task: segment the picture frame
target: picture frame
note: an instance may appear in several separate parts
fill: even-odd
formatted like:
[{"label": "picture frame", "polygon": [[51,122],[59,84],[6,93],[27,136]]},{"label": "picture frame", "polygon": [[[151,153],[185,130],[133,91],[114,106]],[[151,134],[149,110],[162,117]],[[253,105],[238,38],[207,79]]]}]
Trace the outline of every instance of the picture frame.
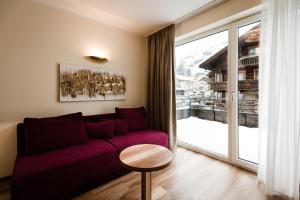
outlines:
[{"label": "picture frame", "polygon": [[59,67],[59,101],[62,102],[87,101],[110,100],[126,100],[127,91],[126,84],[126,74],[124,71],[112,69],[107,69],[99,67],[85,66],[66,64],[60,64]]}]

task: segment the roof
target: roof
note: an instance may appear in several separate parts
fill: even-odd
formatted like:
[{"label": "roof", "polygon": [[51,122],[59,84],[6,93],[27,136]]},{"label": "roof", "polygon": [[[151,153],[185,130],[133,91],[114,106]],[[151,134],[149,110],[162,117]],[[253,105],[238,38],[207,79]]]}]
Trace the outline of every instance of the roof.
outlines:
[{"label": "roof", "polygon": [[[200,69],[201,68],[205,69],[210,70],[214,67],[210,65],[210,63],[220,56],[224,54],[225,53],[227,53],[227,46],[229,45],[227,45],[221,49],[213,54],[212,54],[209,56],[198,65]],[[246,32],[238,38],[243,41],[248,37],[246,37],[249,33],[249,32],[258,28],[260,26],[258,25],[257,25],[253,27],[248,31]],[[244,45],[244,42],[243,43]]]},{"label": "roof", "polygon": [[217,58],[225,53],[227,53],[227,45],[221,49],[214,54],[211,55],[204,60],[199,65],[199,67],[204,69],[211,70],[212,66],[209,65],[211,62]]}]

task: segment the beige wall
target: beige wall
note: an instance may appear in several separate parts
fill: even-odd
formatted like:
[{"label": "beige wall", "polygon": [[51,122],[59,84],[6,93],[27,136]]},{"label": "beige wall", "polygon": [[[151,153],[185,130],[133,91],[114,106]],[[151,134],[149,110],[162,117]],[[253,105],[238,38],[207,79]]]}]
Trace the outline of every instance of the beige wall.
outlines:
[{"label": "beige wall", "polygon": [[210,9],[196,16],[186,20],[176,26],[176,37],[178,37],[195,30],[211,24],[224,19],[225,18],[229,17],[246,10],[259,5],[261,4],[262,0],[229,0],[220,5]]},{"label": "beige wall", "polygon": [[[146,82],[147,72],[145,55],[146,51],[144,38],[122,31],[76,15],[42,5],[29,0],[1,0],[0,5],[0,125],[0,178],[11,174],[16,152],[16,123],[21,121],[25,116],[40,117],[57,115],[81,111],[84,115],[91,114],[113,112],[116,106],[134,106],[145,105],[146,99]],[[110,60],[108,63],[99,66],[111,69],[119,69],[127,71],[127,101],[103,101],[62,103],[58,102],[58,63],[93,65],[82,58],[93,49],[105,52]]]}]

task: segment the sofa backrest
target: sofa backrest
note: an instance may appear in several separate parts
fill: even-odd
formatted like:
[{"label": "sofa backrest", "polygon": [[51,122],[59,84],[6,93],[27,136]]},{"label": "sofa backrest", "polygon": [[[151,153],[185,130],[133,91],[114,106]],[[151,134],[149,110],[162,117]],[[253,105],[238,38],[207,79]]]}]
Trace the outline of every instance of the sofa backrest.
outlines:
[{"label": "sofa backrest", "polygon": [[[17,126],[17,151],[18,155],[25,155],[26,142],[25,137],[25,127],[24,123],[19,123]],[[108,114],[91,115],[83,116],[83,120],[86,121],[90,122],[94,122],[98,121],[102,119],[115,119],[115,113],[106,113]]]}]

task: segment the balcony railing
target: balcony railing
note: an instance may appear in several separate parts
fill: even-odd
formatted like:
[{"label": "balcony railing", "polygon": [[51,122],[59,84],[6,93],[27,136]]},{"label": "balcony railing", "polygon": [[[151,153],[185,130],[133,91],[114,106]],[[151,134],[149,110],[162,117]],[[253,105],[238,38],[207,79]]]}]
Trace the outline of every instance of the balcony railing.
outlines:
[{"label": "balcony railing", "polygon": [[214,111],[227,111],[228,107],[227,106],[227,99],[225,98],[191,98],[191,109],[209,110]]},{"label": "balcony railing", "polygon": [[257,114],[258,112],[258,100],[256,99],[252,99],[254,100],[239,100],[238,107],[239,114],[240,113],[246,113],[253,114],[253,113]]},{"label": "balcony railing", "polygon": [[[191,97],[193,98],[185,97],[177,97],[176,100],[176,110],[191,109],[207,110],[214,111],[225,111],[225,113],[228,109],[228,99],[226,98],[199,98]],[[257,98],[252,100],[239,100],[238,103],[238,107],[239,113],[242,113],[257,114],[258,110],[258,102]]]},{"label": "balcony railing", "polygon": [[[253,79],[249,79],[247,80],[239,80],[238,85],[238,89],[241,90],[255,91],[258,90],[258,80]],[[211,85],[211,89],[215,91],[227,91],[227,81],[222,81],[224,82],[212,82]]]},{"label": "balcony railing", "polygon": [[259,55],[248,55],[250,56],[245,56],[239,59],[240,64],[240,68],[241,66],[245,66],[258,65],[259,63]]}]

